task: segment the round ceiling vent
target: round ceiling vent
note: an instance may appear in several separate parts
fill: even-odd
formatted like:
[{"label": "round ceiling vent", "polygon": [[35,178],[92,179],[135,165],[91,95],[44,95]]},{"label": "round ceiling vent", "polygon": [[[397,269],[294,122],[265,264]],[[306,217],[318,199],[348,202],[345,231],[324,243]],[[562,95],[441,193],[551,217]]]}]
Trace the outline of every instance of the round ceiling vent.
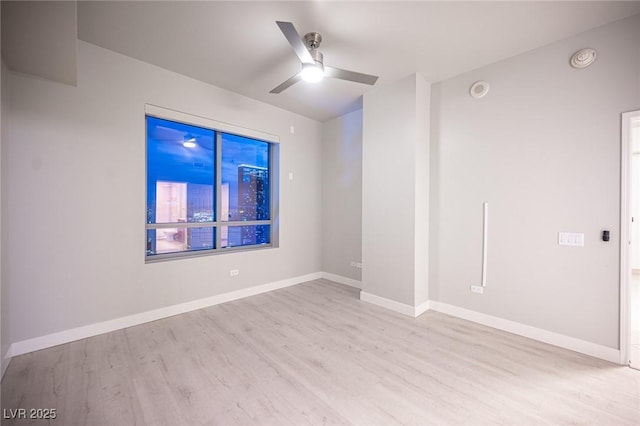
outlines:
[{"label": "round ceiling vent", "polygon": [[574,53],[571,58],[570,63],[573,68],[579,69],[586,68],[594,62],[596,58],[596,50],[589,48],[584,48]]},{"label": "round ceiling vent", "polygon": [[484,96],[488,93],[490,86],[488,85],[490,84],[485,81],[477,81],[471,85],[469,92],[471,96],[478,99],[483,97]]}]

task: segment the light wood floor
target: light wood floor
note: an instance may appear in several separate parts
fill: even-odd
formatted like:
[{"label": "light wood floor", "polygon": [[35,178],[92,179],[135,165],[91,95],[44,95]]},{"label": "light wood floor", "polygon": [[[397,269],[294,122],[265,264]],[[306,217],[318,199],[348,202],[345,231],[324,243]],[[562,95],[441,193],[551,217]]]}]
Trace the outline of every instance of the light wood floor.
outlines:
[{"label": "light wood floor", "polygon": [[[324,280],[319,280],[13,358],[2,383],[2,409],[56,408],[59,417],[50,424],[73,425],[281,425],[336,424],[379,425],[410,424],[467,424],[471,425],[586,424],[609,425],[640,424],[640,372],[434,312],[427,312],[415,320],[359,301],[357,290]],[[3,424],[30,424],[26,421],[4,420]],[[48,424],[41,420],[31,424]]]}]

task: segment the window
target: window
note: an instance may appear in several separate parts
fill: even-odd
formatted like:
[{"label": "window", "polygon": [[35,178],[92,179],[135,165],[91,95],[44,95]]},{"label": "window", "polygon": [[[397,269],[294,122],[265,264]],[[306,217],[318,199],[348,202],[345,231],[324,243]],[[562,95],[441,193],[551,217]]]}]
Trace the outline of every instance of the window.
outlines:
[{"label": "window", "polygon": [[149,109],[157,113],[158,107],[147,106],[146,125],[147,163],[146,257],[148,261],[210,253],[277,246],[277,233],[274,214],[277,210],[277,194],[274,190],[278,149],[278,143],[254,137],[257,132],[246,130],[249,135],[243,135],[243,130],[230,125],[171,111],[161,114],[150,114]]}]

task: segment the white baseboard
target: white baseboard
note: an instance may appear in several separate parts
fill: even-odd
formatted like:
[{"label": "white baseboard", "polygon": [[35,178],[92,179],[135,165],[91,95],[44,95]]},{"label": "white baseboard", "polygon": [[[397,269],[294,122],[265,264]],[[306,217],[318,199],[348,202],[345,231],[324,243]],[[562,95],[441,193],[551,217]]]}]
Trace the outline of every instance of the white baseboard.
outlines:
[{"label": "white baseboard", "polygon": [[620,351],[616,349],[586,341],[508,320],[459,307],[440,302],[430,301],[430,308],[432,310],[467,320],[549,344],[574,351],[618,364],[620,363]]},{"label": "white baseboard", "polygon": [[[80,327],[13,343],[2,358],[0,379],[3,375],[12,357],[109,332],[227,302],[323,278],[360,289],[362,282],[322,271],[306,275],[247,288],[193,301]],[[416,317],[430,309],[505,331],[616,363],[620,363],[620,351],[615,349],[500,318],[435,301],[427,301],[415,307],[361,291],[359,299],[411,317]]]},{"label": "white baseboard", "polygon": [[423,303],[415,307],[414,316],[414,317],[418,317],[419,316],[425,312],[431,309],[431,302],[428,300]]},{"label": "white baseboard", "polygon": [[21,341],[15,342],[9,348],[9,356],[15,356],[90,337],[105,333],[122,329],[211,306],[263,293],[322,278],[322,273],[314,273],[306,275],[260,285],[226,293],[141,313],[80,327]]},{"label": "white baseboard", "polygon": [[322,278],[342,284],[353,287],[358,289],[362,289],[361,281],[330,273],[326,272],[322,272]]},{"label": "white baseboard", "polygon": [[413,306],[375,295],[362,291],[360,293],[360,299],[363,301],[380,306],[385,308],[414,318],[429,310],[431,302],[427,301],[417,306]]}]

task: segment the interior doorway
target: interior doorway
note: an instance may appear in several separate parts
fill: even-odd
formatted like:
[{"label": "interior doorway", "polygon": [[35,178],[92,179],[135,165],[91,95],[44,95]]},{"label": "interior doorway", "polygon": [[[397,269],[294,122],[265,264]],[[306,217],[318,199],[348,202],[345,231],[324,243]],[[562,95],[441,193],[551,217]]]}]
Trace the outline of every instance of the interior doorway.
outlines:
[{"label": "interior doorway", "polygon": [[640,369],[640,110],[622,114],[622,148],[621,235],[621,310],[620,337],[621,361],[628,364],[631,368]]}]

